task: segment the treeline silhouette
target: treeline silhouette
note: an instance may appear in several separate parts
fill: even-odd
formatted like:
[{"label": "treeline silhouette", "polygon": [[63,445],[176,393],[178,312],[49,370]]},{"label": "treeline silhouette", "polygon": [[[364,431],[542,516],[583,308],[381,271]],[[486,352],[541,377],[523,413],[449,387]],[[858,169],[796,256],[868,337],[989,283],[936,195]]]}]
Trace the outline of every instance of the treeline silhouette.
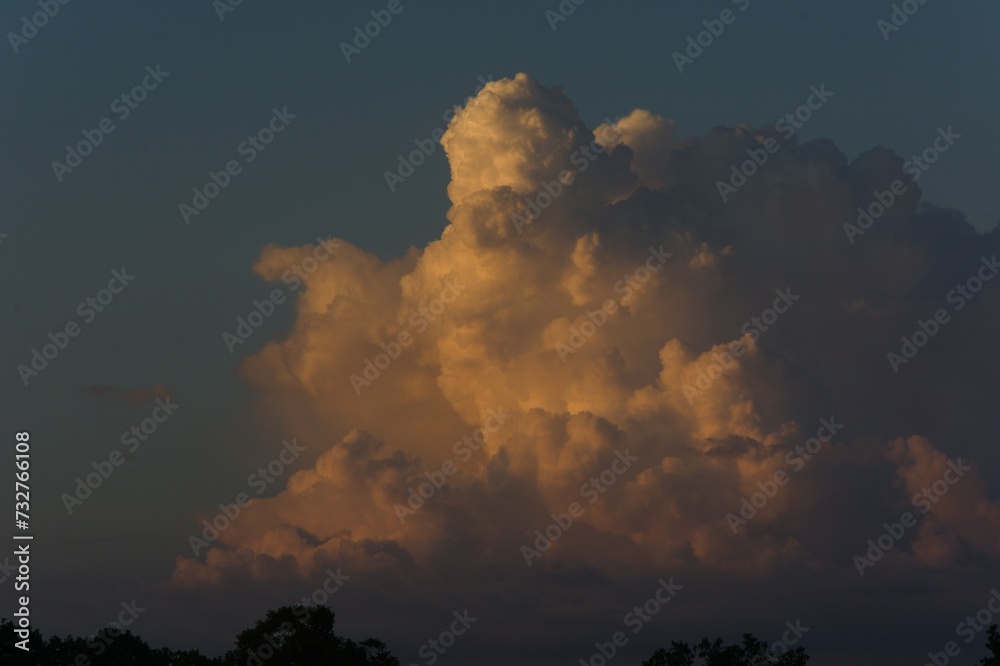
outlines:
[{"label": "treeline silhouette", "polygon": [[[127,630],[120,632],[109,626],[90,637],[54,636],[44,639],[38,630],[31,631],[28,653],[16,647],[15,623],[6,619],[0,620],[0,664],[7,666],[207,666],[315,666],[332,664],[342,666],[400,666],[399,660],[392,655],[384,643],[372,637],[358,643],[334,633],[335,614],[325,606],[297,606],[284,607],[267,612],[265,618],[237,635],[234,648],[221,657],[206,657],[196,650],[152,649],[143,639]],[[642,666],[745,666],[805,666],[810,658],[802,646],[786,651],[774,650],[751,634],[743,634],[742,642],[726,645],[720,638],[710,642],[707,638],[694,645],[674,640],[669,647],[657,650]],[[1000,666],[1000,633],[995,623],[987,631],[986,646],[992,655],[979,660],[979,666]]]},{"label": "treeline silhouette", "polygon": [[[698,666],[805,666],[810,658],[802,646],[786,651],[774,650],[751,634],[744,634],[741,643],[725,645],[720,638],[711,643],[707,638],[695,645],[674,641],[669,649],[662,648],[656,651],[650,659],[642,662],[642,666],[694,666],[697,662]],[[980,666],[1000,666],[1000,633],[996,624],[989,626],[986,646],[992,655],[983,658],[978,662]],[[950,664],[951,657],[943,653],[937,657],[939,664]]]},{"label": "treeline silhouette", "polygon": [[741,643],[725,645],[721,639],[711,642],[706,638],[696,645],[692,646],[684,642],[673,641],[669,650],[662,648],[656,651],[649,660],[642,662],[642,666],[693,666],[696,659],[703,659],[698,663],[707,666],[756,666],[760,665],[789,666],[805,666],[810,658],[802,646],[783,652],[772,649],[764,642],[749,633],[743,635]]},{"label": "treeline silhouette", "polygon": [[29,641],[30,652],[16,648],[15,624],[7,619],[0,620],[0,663],[4,666],[218,666],[300,666],[327,664],[350,666],[399,666],[399,662],[381,641],[371,638],[359,643],[336,635],[334,631],[335,614],[325,606],[297,606],[284,607],[267,612],[265,618],[237,635],[234,648],[223,657],[208,658],[196,650],[153,649],[143,639],[127,630],[120,632],[110,625],[91,637],[55,636],[44,639],[39,631],[32,631]]}]

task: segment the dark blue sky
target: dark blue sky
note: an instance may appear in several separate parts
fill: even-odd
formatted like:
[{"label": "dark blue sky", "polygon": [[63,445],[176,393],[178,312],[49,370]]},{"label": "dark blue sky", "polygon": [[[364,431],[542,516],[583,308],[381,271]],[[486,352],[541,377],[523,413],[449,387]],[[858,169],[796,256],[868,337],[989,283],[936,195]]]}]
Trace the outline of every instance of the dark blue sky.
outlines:
[{"label": "dark blue sky", "polygon": [[[830,138],[851,158],[880,144],[906,157],[931,145],[939,127],[951,127],[963,137],[920,182],[926,201],[963,210],[977,230],[992,229],[1000,211],[995,178],[1000,135],[997,129],[1000,4],[986,0],[930,1],[886,42],[875,24],[891,12],[890,2],[754,1],[699,59],[679,73],[670,55],[732,3],[585,2],[553,32],[544,15],[557,1],[437,2],[414,0],[349,64],[338,46],[384,2],[244,2],[220,22],[210,0],[177,3],[74,0],[15,53],[7,42],[0,48],[2,191],[0,262],[3,434],[30,428],[35,436],[35,514],[39,542],[37,622],[45,630],[88,632],[83,613],[97,613],[169,574],[175,555],[184,550],[193,514],[238,491],[247,473],[281,438],[278,426],[253,420],[253,396],[235,374],[238,363],[291,325],[295,309],[288,305],[231,355],[219,337],[271,289],[249,270],[264,244],[303,245],[319,237],[338,236],[387,260],[438,237],[446,223],[448,167],[441,147],[391,194],[382,174],[444,123],[441,114],[473,93],[480,77],[497,79],[525,71],[545,86],[561,85],[589,127],[638,107],[672,119],[680,136],[700,136],[715,125],[763,126],[803,103],[813,85],[823,84],[836,95],[801,129],[799,140]],[[89,465],[115,446],[122,431],[148,415],[151,404],[131,405],[87,395],[86,385],[148,388],[164,383],[182,407],[138,453],[134,469],[113,479],[72,517],[58,498]],[[77,304],[106,285],[112,270],[125,266],[136,280],[26,387],[15,370],[76,314]],[[177,207],[238,153],[239,144],[268,123],[276,106],[296,116],[202,213],[185,225]],[[107,116],[114,99],[141,82],[149,65],[170,74],[60,183],[50,165]],[[0,29],[18,31],[23,16],[38,11],[35,1],[7,0],[0,7]],[[65,597],[74,599],[69,611],[55,607]]]}]

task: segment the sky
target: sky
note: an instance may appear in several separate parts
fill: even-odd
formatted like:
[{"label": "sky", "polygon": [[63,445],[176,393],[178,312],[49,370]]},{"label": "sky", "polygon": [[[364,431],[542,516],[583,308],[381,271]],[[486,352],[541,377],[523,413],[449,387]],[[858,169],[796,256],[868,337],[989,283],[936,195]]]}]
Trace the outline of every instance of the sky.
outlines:
[{"label": "sky", "polygon": [[[965,641],[960,622],[988,605],[1000,555],[1000,459],[995,455],[997,283],[996,174],[1000,5],[927,1],[896,27],[891,2],[561,3],[553,2],[450,2],[346,3],[70,2],[35,30],[23,27],[40,5],[12,0],[0,7],[4,32],[0,242],[3,438],[31,432],[32,613],[43,632],[92,634],[132,598],[145,608],[134,628],[151,642],[218,653],[267,609],[300,600],[339,568],[350,577],[328,602],[347,636],[383,638],[403,663],[427,663],[419,649],[464,610],[479,618],[440,663],[577,663],[619,629],[631,637],[615,659],[636,664],[669,641],[752,632],[772,642],[798,620],[810,628],[802,639],[817,664],[915,662],[954,639],[972,663],[986,635]],[[662,578],[683,586],[636,634],[623,619],[656,592]],[[191,538],[243,493],[254,501],[202,548]],[[908,511],[915,520],[869,568],[856,560]],[[581,514],[536,558],[524,551],[575,503]],[[83,500],[77,483],[110,460],[112,472]],[[0,572],[4,616],[14,609],[13,577]],[[373,12],[392,19],[351,48]],[[417,509],[409,490],[447,478]],[[12,474],[4,472],[3,497],[14,497]],[[738,512],[758,492],[764,504]]]}]

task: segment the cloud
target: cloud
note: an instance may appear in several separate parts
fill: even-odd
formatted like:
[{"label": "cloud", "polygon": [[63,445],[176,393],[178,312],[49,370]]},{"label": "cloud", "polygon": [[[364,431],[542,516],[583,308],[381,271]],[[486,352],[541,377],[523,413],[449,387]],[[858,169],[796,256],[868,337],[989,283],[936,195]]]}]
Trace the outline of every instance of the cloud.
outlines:
[{"label": "cloud", "polygon": [[[762,580],[797,572],[819,591],[836,577],[855,576],[851,558],[955,457],[974,467],[896,550],[915,577],[922,567],[958,566],[996,556],[1000,508],[977,461],[989,453],[998,418],[985,408],[998,357],[986,354],[1000,318],[997,286],[990,285],[898,375],[885,360],[907,333],[945,303],[945,294],[998,249],[997,231],[978,236],[960,214],[921,203],[917,185],[853,245],[842,228],[902,171],[903,160],[881,146],[851,160],[831,142],[786,140],[772,128],[714,128],[701,138],[678,138],[672,122],[639,109],[590,131],[563,92],[522,75],[488,83],[452,122],[441,141],[451,167],[449,223],[437,240],[387,263],[348,243],[305,284],[292,331],[246,360],[240,371],[266,410],[322,453],[272,498],[257,500],[201,560],[179,557],[172,583],[179,587],[288,576],[313,577],[335,562],[381,590],[389,579],[401,585],[396,597],[435,602],[445,575],[449,594],[496,604],[529,594],[545,607],[560,607],[579,580],[621,581],[667,574],[712,580]],[[782,147],[739,192],[722,201],[716,183],[771,137]],[[529,568],[519,549],[575,501],[584,515]],[[735,536],[725,518],[780,471],[791,478]],[[442,487],[403,523],[395,506],[448,460],[457,468]],[[253,269],[272,282],[312,250],[268,246]],[[845,426],[798,470],[791,453],[814,437],[822,419],[832,417]],[[512,417],[464,461],[457,446],[500,407]],[[591,503],[586,493],[624,450],[638,461]],[[776,316],[775,291],[790,289],[800,297],[793,307]],[[726,591],[710,581],[701,595],[726,597]]]},{"label": "cloud", "polygon": [[896,473],[903,483],[919,513],[927,515],[912,546],[913,553],[919,562],[928,566],[945,567],[965,558],[967,553],[986,554],[1000,557],[1000,542],[995,536],[1000,533],[1000,503],[988,500],[986,482],[976,469],[967,468],[968,462],[961,459],[951,460],[923,437],[909,437],[892,441],[888,456],[897,464]]}]

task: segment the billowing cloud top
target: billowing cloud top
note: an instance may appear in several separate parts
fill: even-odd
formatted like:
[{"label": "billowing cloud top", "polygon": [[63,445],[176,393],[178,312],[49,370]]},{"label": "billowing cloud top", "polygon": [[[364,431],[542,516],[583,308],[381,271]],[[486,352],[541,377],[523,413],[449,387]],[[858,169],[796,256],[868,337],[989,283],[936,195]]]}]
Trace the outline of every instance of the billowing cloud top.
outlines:
[{"label": "billowing cloud top", "polygon": [[[584,572],[590,581],[666,575],[757,580],[790,571],[852,589],[863,584],[856,558],[905,510],[915,515],[915,527],[876,566],[915,577],[927,570],[968,566],[1000,556],[1000,511],[979,466],[998,425],[986,398],[998,357],[981,355],[998,323],[996,285],[987,282],[967,299],[952,290],[989,273],[998,234],[976,235],[960,214],[919,204],[920,192],[898,156],[881,147],[850,160],[828,140],[801,144],[771,128],[716,128],[697,140],[677,138],[671,122],[640,109],[589,130],[565,95],[520,75],[487,84],[450,125],[441,142],[451,166],[449,223],[439,239],[388,264],[346,243],[305,283],[293,331],[245,361],[243,373],[262,401],[310,451],[310,462],[274,498],[258,500],[198,558],[179,558],[172,582],[179,586],[281,576],[317,577],[331,565],[438,600],[444,575],[451,595],[520,599],[532,586],[552,604]],[[268,246],[253,268],[264,280],[276,280],[313,249]],[[723,200],[718,184],[771,140],[768,162]],[[898,179],[904,187],[884,213],[858,235],[847,227]],[[540,550],[537,533],[576,503],[580,514],[551,547]],[[940,309],[949,315],[912,355],[903,347]],[[413,495],[444,476],[448,482],[420,503]],[[942,478],[946,494],[917,499]]]}]

